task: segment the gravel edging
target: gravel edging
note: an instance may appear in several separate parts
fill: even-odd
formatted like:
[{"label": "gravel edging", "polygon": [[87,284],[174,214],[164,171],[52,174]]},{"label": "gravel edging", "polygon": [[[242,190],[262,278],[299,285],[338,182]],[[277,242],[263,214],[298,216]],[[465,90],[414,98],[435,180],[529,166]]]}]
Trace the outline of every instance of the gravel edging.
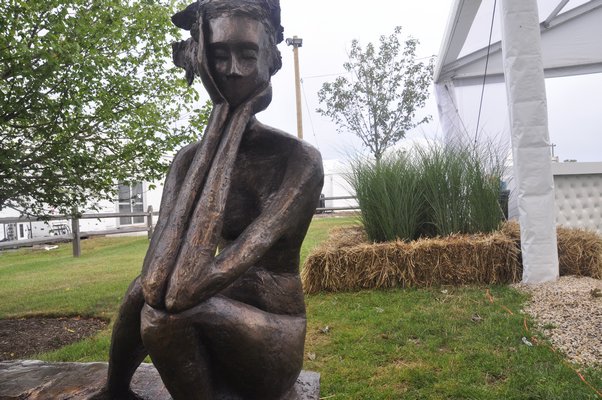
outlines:
[{"label": "gravel edging", "polygon": [[537,329],[549,339],[553,346],[563,352],[570,361],[583,365],[594,366],[602,366],[602,280],[587,277],[571,276],[563,276],[556,281],[534,284],[515,284],[514,287],[531,295],[531,299],[525,306],[523,310],[534,318]]}]

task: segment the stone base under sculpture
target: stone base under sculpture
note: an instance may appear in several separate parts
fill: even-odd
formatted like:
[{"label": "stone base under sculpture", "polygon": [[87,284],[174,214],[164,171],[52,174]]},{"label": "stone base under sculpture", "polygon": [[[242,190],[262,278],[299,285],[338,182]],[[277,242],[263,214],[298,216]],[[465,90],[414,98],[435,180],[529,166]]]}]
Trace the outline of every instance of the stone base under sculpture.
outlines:
[{"label": "stone base under sculpture", "polygon": [[[46,400],[55,399],[88,400],[91,395],[101,388],[106,379],[108,363],[48,363],[40,361],[18,360],[14,361],[0,362],[0,400]],[[143,398],[150,400],[171,400],[171,397],[165,388],[155,368],[150,364],[142,364],[138,369],[132,381],[132,390]],[[320,377],[318,373],[306,371],[302,371],[291,393],[282,400],[318,400],[320,387],[319,381]]]}]

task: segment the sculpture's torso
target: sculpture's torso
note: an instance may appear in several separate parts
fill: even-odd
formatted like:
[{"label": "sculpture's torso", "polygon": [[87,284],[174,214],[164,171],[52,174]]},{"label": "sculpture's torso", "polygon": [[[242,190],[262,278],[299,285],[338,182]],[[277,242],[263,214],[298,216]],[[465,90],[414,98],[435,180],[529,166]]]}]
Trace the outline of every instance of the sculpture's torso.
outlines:
[{"label": "sculpture's torso", "polygon": [[[296,139],[284,133],[252,121],[247,128],[240,146],[232,176],[232,181],[224,215],[224,222],[220,247],[235,239],[264,211],[270,200],[279,189],[284,178],[291,152],[303,150]],[[301,281],[299,275],[299,253],[304,236],[296,230],[284,234],[261,258],[257,263],[220,294],[245,303],[271,313],[291,315],[305,315],[305,309]],[[199,145],[195,143],[182,150],[184,165],[189,164]]]}]

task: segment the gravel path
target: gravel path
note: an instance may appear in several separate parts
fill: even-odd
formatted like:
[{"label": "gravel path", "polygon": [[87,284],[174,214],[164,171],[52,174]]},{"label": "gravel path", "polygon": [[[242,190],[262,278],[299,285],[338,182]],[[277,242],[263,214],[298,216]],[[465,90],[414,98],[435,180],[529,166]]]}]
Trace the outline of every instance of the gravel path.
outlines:
[{"label": "gravel path", "polygon": [[531,285],[520,284],[514,285],[518,289],[526,291],[532,295],[531,301],[525,306],[524,311],[531,315],[536,320],[537,328],[547,336],[553,345],[564,353],[571,361],[584,365],[602,365],[602,281],[587,277],[565,276],[554,282]]}]

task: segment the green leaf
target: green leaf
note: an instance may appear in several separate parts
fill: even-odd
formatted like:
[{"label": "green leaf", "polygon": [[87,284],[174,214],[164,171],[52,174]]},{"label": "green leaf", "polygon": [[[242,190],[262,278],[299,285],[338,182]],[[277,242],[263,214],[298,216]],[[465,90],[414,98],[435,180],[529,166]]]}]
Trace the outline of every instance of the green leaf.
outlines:
[{"label": "green leaf", "polygon": [[[125,2],[114,0],[89,0],[29,2],[24,0],[11,0],[0,3],[0,12],[3,16],[0,34],[0,208],[11,207],[28,214],[44,214],[50,207],[61,212],[90,207],[102,199],[113,199],[117,181],[151,181],[162,178],[168,166],[164,156],[198,138],[210,110],[207,106],[198,107],[198,94],[185,86],[183,75],[171,67],[171,41],[178,39],[178,29],[170,23],[170,16],[185,4],[171,1],[134,0]],[[191,126],[182,125],[181,119],[195,108],[200,109]]]}]

